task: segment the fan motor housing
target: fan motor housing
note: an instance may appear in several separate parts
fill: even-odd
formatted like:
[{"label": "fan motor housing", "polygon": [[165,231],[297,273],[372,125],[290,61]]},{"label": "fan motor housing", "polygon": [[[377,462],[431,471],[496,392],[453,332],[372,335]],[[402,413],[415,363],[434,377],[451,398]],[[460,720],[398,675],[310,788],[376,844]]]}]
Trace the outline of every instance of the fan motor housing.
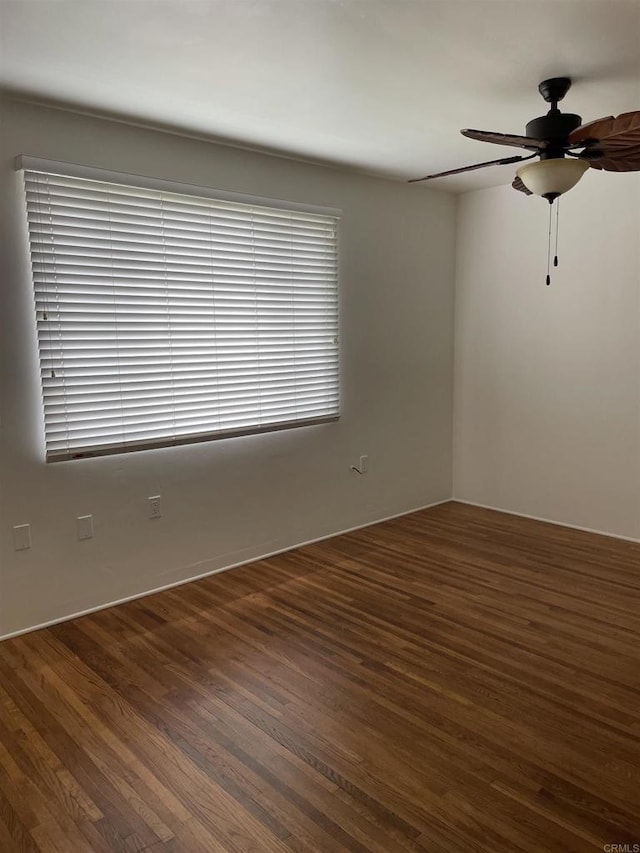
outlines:
[{"label": "fan motor housing", "polygon": [[[552,109],[545,115],[527,122],[525,134],[529,137],[550,141],[549,155],[555,147],[562,147],[566,142],[567,138],[571,132],[582,124],[582,119],[578,114],[562,113],[556,109]],[[552,145],[557,142],[557,146]],[[544,152],[540,153],[544,156]]]}]

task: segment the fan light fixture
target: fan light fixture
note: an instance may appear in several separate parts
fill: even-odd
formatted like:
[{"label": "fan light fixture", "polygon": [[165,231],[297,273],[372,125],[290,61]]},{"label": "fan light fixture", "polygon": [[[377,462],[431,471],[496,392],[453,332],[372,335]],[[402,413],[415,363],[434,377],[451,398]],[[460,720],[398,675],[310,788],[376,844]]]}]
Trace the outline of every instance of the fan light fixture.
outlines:
[{"label": "fan light fixture", "polygon": [[556,198],[574,187],[589,168],[589,161],[574,158],[548,158],[520,167],[517,171],[517,175],[525,186],[534,194],[544,197],[551,203]]}]

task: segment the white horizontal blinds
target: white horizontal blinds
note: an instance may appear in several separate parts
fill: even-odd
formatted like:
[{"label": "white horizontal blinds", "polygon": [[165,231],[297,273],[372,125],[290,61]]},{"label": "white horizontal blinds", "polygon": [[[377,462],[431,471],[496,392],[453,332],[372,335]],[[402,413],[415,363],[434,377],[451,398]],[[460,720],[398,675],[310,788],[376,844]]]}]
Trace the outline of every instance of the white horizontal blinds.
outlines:
[{"label": "white horizontal blinds", "polygon": [[25,170],[25,179],[45,415],[47,459],[66,458],[257,431],[336,418],[338,414],[338,324],[336,216],[252,205]]}]

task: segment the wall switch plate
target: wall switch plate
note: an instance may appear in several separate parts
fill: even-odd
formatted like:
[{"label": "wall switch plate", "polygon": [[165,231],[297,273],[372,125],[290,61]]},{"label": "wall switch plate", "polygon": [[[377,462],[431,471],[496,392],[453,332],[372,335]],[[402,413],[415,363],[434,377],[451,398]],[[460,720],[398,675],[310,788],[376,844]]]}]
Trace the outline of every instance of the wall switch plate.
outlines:
[{"label": "wall switch plate", "polygon": [[148,497],[148,517],[151,519],[156,519],[162,517],[161,496],[159,495]]},{"label": "wall switch plate", "polygon": [[22,524],[13,526],[14,547],[16,551],[23,550],[31,548],[31,539],[30,524]]},{"label": "wall switch plate", "polygon": [[77,517],[77,526],[78,540],[85,540],[93,538],[93,519],[92,515],[87,515],[85,516]]}]

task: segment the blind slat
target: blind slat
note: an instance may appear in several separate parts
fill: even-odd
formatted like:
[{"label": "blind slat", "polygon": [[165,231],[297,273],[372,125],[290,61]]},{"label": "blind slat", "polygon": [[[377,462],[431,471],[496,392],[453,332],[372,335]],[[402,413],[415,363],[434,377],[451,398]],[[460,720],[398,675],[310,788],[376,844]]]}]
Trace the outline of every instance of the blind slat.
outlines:
[{"label": "blind slat", "polygon": [[337,219],[334,215],[181,194],[26,169],[24,173],[42,381],[47,458],[51,460],[117,452],[323,422],[339,417],[337,251]]}]

